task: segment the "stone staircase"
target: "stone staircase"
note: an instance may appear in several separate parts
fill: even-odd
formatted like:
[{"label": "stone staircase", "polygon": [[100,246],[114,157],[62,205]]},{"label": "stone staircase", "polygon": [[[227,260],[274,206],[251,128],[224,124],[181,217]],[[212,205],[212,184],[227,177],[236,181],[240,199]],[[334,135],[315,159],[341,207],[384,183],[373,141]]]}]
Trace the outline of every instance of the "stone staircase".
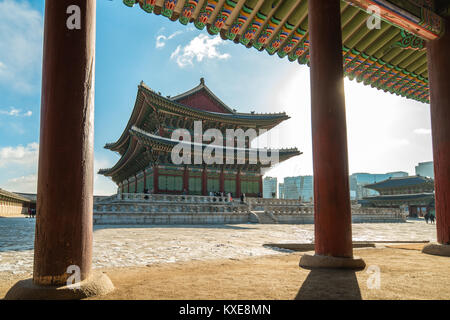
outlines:
[{"label": "stone staircase", "polygon": [[256,215],[257,222],[261,224],[277,224],[278,222],[276,218],[269,212],[263,211],[250,211],[255,217]]}]

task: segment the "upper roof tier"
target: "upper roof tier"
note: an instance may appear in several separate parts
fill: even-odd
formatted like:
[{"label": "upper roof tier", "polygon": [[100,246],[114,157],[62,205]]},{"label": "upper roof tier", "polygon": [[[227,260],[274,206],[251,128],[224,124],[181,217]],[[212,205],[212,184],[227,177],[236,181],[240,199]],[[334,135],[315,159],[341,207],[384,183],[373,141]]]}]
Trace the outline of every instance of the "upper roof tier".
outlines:
[{"label": "upper roof tier", "polygon": [[[444,16],[449,16],[450,4],[448,0],[378,0],[374,1],[362,0],[341,0],[341,12],[344,66],[345,75],[360,82],[385,91],[423,102],[429,103],[428,71],[425,40],[433,40],[441,37],[445,28]],[[129,7],[137,3],[147,12],[167,17],[173,21],[177,20],[184,25],[192,22],[199,30],[206,29],[212,35],[220,35],[223,40],[230,40],[274,55],[304,64],[309,64],[308,0],[127,0],[123,2]],[[379,27],[369,28],[367,23],[372,14],[379,15],[382,20]],[[379,13],[367,13],[369,6],[376,4]]]},{"label": "upper roof tier", "polygon": [[186,128],[187,124],[191,125],[193,121],[202,121],[211,127],[215,127],[219,129],[234,128],[238,127],[244,130],[249,128],[270,130],[283,121],[289,119],[285,112],[279,113],[264,114],[248,113],[239,113],[226,105],[217,97],[212,92],[206,85],[204,79],[202,78],[199,85],[192,89],[186,92],[171,98],[165,97],[149,88],[144,82],[140,83],[134,108],[127,125],[121,136],[116,142],[107,144],[106,143],[105,148],[118,152],[123,155],[127,148],[130,140],[129,132],[132,126],[142,128],[148,132],[153,133],[161,128],[170,126],[175,127]]}]

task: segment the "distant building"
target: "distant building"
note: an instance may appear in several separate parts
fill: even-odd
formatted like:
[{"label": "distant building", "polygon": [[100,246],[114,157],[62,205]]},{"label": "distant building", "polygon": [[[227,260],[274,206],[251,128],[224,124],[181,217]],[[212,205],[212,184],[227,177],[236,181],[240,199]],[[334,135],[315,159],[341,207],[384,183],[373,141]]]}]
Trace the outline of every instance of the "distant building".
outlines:
[{"label": "distant building", "polygon": [[422,162],[415,166],[415,171],[416,175],[420,176],[427,177],[434,179],[434,172],[433,161],[430,161],[426,162]]},{"label": "distant building", "polygon": [[35,209],[35,202],[25,197],[15,193],[0,189],[0,216],[17,216],[29,214],[28,213],[29,208]]},{"label": "distant building", "polygon": [[313,176],[297,176],[295,177],[287,177],[284,179],[283,192],[283,199],[300,199],[304,202],[313,202]]},{"label": "distant building", "polygon": [[406,177],[393,177],[377,183],[366,185],[365,187],[378,191],[380,195],[363,198],[364,206],[379,207],[408,208],[409,216],[416,217],[419,215],[424,215],[425,212],[434,214],[434,180],[428,177],[416,176],[410,176]]},{"label": "distant building", "polygon": [[355,173],[351,175],[349,179],[350,185],[350,193],[353,200],[361,199],[365,197],[378,195],[379,193],[377,191],[365,188],[364,187],[365,185],[372,184],[391,178],[400,177],[407,177],[409,173],[401,171],[391,172],[382,174],[360,173]]},{"label": "distant building", "polygon": [[265,177],[263,180],[263,198],[276,198],[277,196],[277,178],[275,177]]}]

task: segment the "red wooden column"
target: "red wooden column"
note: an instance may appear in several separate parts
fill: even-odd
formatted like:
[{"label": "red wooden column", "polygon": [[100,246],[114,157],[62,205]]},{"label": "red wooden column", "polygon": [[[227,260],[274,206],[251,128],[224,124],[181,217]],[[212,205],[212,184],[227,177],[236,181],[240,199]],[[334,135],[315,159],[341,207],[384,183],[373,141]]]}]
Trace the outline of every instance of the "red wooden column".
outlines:
[{"label": "red wooden column", "polygon": [[187,166],[184,167],[183,182],[183,193],[185,190],[188,194],[189,192],[189,170]]},{"label": "red wooden column", "polygon": [[134,175],[135,179],[135,193],[139,192],[138,191],[138,178],[136,174]]},{"label": "red wooden column", "polygon": [[443,37],[439,40],[431,41],[427,43],[429,81],[430,85],[430,105],[432,129],[432,136],[435,180],[435,204],[436,216],[437,238],[438,243],[443,244],[450,244],[450,26],[450,20],[447,18],[447,29]]},{"label": "red wooden column", "polygon": [[316,256],[323,256],[345,258],[353,258],[352,243],[351,216],[351,208],[349,190],[346,122],[343,71],[342,42],[340,10],[340,0],[309,0],[310,65],[311,89],[311,105],[314,180],[315,232],[315,250]]},{"label": "red wooden column", "polygon": [[130,183],[128,178],[127,181],[127,193],[130,193]]},{"label": "red wooden column", "polygon": [[[86,279],[91,273],[92,253],[93,180],[94,106],[95,44],[95,26],[96,0],[46,0],[45,15],[40,141],[38,180],[37,211],[33,282],[38,285],[64,285],[70,275],[66,269],[71,265],[79,266],[82,280]],[[71,5],[78,5],[81,24],[79,29],[68,29],[67,24],[68,16],[67,11]]]},{"label": "red wooden column", "polygon": [[145,167],[143,171],[144,179],[144,192],[145,190],[146,188],[147,190],[147,180],[146,173],[146,169]]},{"label": "red wooden column", "polygon": [[158,184],[159,176],[158,171],[158,167],[156,164],[153,168],[153,189],[155,190],[152,192],[156,194],[159,193]]},{"label": "red wooden column", "polygon": [[241,195],[241,184],[240,173],[240,169],[238,169],[236,175],[236,197],[240,197]]},{"label": "red wooden column", "polygon": [[224,182],[224,170],[223,165],[220,172],[219,181],[219,186],[220,192],[221,192],[225,193]]},{"label": "red wooden column", "polygon": [[263,177],[264,176],[260,175],[259,180],[259,192],[261,196],[262,199],[263,197]]},{"label": "red wooden column", "polygon": [[202,195],[204,195],[204,196],[208,195],[207,188],[207,171],[206,167],[204,167],[202,173]]}]

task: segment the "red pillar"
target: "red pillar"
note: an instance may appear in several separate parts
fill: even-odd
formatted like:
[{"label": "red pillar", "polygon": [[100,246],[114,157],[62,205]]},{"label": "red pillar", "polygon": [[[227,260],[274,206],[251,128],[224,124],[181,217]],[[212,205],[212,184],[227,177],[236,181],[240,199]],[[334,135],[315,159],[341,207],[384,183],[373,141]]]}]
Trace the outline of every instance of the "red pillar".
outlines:
[{"label": "red pillar", "polygon": [[158,192],[159,194],[158,183],[158,177],[159,179],[158,170],[158,166],[155,165],[153,168],[153,179],[154,179],[153,183],[154,189],[153,193],[157,194]]},{"label": "red pillar", "polygon": [[189,193],[189,171],[187,166],[186,165],[184,169],[183,180],[183,192],[186,191],[186,193]]},{"label": "red pillar", "polygon": [[143,170],[144,178],[144,190],[147,189],[147,182],[146,179],[147,181],[146,176],[146,169]]},{"label": "red pillar", "polygon": [[[67,268],[72,265],[79,266],[82,280],[86,279],[91,273],[92,256],[93,192],[94,96],[95,54],[95,34],[96,0],[46,0],[45,13],[41,117],[39,164],[38,175],[37,216],[35,242],[33,282],[38,285],[65,285],[68,277]],[[79,6],[81,15],[81,28],[70,30],[67,26],[67,9],[72,5]]]},{"label": "red pillar", "polygon": [[447,18],[447,31],[441,39],[433,41],[429,41],[427,45],[428,55],[428,66],[430,89],[430,105],[432,129],[433,154],[435,178],[435,204],[436,216],[437,238],[438,243],[443,244],[450,244],[450,57],[450,20]]},{"label": "red pillar", "polygon": [[224,182],[224,170],[222,166],[220,173],[219,180],[219,184],[220,192],[221,192],[225,193]]},{"label": "red pillar", "polygon": [[135,179],[135,193],[139,192],[138,191],[138,179],[137,175],[134,175]]},{"label": "red pillar", "polygon": [[340,0],[309,0],[309,19],[311,75],[311,103],[314,181],[315,229],[315,251],[317,255],[352,258],[351,208],[349,192],[347,142],[343,70]]},{"label": "red pillar", "polygon": [[263,179],[262,174],[259,178],[259,192],[262,199],[263,196]]},{"label": "red pillar", "polygon": [[204,167],[202,173],[202,195],[208,195],[207,190],[207,171],[206,167]]},{"label": "red pillar", "polygon": [[128,178],[127,181],[127,193],[130,193],[130,183]]},{"label": "red pillar", "polygon": [[238,169],[236,176],[236,197],[240,197],[241,195],[241,183],[240,174],[240,170]]}]

